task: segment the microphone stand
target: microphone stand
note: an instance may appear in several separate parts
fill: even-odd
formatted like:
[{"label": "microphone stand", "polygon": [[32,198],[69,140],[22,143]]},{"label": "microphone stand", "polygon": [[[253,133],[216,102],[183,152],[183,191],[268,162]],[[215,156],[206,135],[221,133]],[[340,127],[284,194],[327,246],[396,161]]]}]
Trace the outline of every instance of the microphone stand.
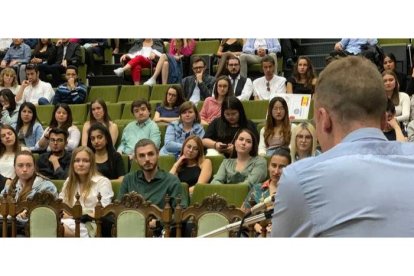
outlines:
[{"label": "microphone stand", "polygon": [[[257,215],[243,218],[242,220],[234,223],[229,224],[215,230],[209,232],[200,236],[198,236],[199,238],[212,237],[214,236],[222,233],[231,231],[239,228],[240,229],[244,226],[247,226],[271,218],[273,212],[273,208]],[[240,230],[239,231],[240,234]]]}]

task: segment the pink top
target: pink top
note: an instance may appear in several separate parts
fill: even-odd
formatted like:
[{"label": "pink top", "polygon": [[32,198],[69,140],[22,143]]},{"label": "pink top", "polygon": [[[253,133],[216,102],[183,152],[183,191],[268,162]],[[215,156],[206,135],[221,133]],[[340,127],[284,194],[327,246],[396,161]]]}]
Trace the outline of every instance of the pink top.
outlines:
[{"label": "pink top", "polygon": [[[194,39],[192,39],[188,41],[187,47],[183,47],[180,52],[179,54],[181,54],[185,56],[191,56],[195,48],[196,43]],[[172,38],[170,42],[169,53],[170,55],[174,55],[177,53],[176,49],[175,40],[173,39]]]},{"label": "pink top", "polygon": [[221,103],[220,103],[213,97],[207,97],[204,102],[201,111],[200,110],[200,115],[201,119],[205,121],[209,124],[216,118],[220,117],[221,113]]}]

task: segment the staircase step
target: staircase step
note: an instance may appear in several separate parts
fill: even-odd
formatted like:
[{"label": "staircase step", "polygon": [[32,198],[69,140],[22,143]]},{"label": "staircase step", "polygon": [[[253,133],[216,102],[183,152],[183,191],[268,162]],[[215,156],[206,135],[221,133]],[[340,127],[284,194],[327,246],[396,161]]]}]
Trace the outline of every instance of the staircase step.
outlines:
[{"label": "staircase step", "polygon": [[316,54],[314,55],[307,55],[310,59],[315,69],[316,68],[324,68],[326,65],[326,57],[330,56],[327,54]]},{"label": "staircase step", "polygon": [[97,86],[114,85],[118,85],[129,84],[131,83],[126,83],[124,79],[121,77],[120,77],[113,75],[114,76],[108,75],[96,75],[98,76],[91,77],[87,80],[89,80],[89,86]]},{"label": "staircase step", "polygon": [[329,42],[320,42],[316,43],[311,43],[301,44],[298,50],[298,55],[310,55],[325,54],[327,55],[334,50],[334,47],[335,43]]},{"label": "staircase step", "polygon": [[315,43],[328,42],[335,43],[341,40],[340,38],[331,38],[329,39],[301,39],[301,44],[311,43]]}]

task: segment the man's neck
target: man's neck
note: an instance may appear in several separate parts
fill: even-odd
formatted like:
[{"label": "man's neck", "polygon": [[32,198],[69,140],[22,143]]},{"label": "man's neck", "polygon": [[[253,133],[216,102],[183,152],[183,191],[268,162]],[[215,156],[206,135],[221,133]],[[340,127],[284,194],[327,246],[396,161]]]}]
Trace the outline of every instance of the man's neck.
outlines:
[{"label": "man's neck", "polygon": [[58,151],[52,152],[53,155],[59,157],[59,158],[64,156],[65,152],[64,150],[62,151]]},{"label": "man's neck", "polygon": [[271,81],[273,79],[274,75],[269,76],[265,75],[265,79],[268,81]]},{"label": "man's neck", "polygon": [[143,171],[144,176],[147,182],[150,182],[155,176],[158,171],[158,170],[157,166],[154,170],[150,171]]},{"label": "man's neck", "polygon": [[34,87],[38,85],[39,83],[39,79],[37,80],[36,81],[31,83],[32,87]]}]

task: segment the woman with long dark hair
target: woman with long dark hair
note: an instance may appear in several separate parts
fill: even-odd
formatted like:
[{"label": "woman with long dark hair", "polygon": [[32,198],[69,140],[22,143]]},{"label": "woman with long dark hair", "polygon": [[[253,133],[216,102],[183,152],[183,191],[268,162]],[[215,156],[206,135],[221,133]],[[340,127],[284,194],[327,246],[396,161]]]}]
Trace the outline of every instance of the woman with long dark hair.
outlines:
[{"label": "woman with long dark hair", "polygon": [[289,146],[290,141],[291,137],[291,125],[289,119],[289,112],[286,100],[281,97],[274,97],[269,103],[266,119],[266,123],[264,127],[261,128],[260,132],[259,151],[259,155],[265,156],[263,155],[271,156],[275,148],[282,146]]},{"label": "woman with long dark hair", "polygon": [[314,92],[316,81],[317,80],[313,65],[311,61],[308,57],[304,56],[299,56],[298,61],[294,64],[292,76],[287,80],[287,84],[286,91],[287,93],[302,94],[313,94]]},{"label": "woman with long dark hair", "polygon": [[221,110],[221,117],[214,119],[208,127],[203,139],[203,144],[208,150],[206,155],[213,155],[224,154],[227,158],[233,153],[233,142],[235,135],[240,129],[245,128],[249,129],[253,133],[257,140],[259,139],[259,135],[257,131],[256,126],[251,120],[247,119],[242,103],[238,98],[233,96],[225,99],[223,102]]},{"label": "woman with long dark hair", "polygon": [[44,131],[42,125],[38,121],[36,108],[34,104],[30,102],[25,102],[21,104],[18,114],[17,123],[12,125],[16,130],[20,143],[25,146],[32,151],[36,149],[36,143],[40,140],[42,136]]},{"label": "woman with long dark hair", "polygon": [[7,124],[11,125],[17,122],[18,115],[18,111],[15,99],[15,95],[13,93],[10,89],[4,89],[0,91],[0,101],[1,115],[0,124]]},{"label": "woman with long dark hair", "polygon": [[118,138],[119,133],[118,126],[111,119],[109,115],[106,103],[103,99],[99,98],[91,101],[91,105],[89,111],[89,121],[86,121],[83,127],[82,132],[82,145],[86,147],[88,138],[88,133],[90,126],[96,123],[99,123],[103,125],[108,128],[111,138],[113,144],[115,144]]},{"label": "woman with long dark hair", "polygon": [[115,149],[112,142],[111,136],[107,128],[103,125],[99,123],[94,123],[96,124],[91,125],[88,131],[87,136],[87,146],[95,153],[95,157],[97,169],[101,174],[109,179],[115,179],[122,180],[126,172],[122,158],[122,156]]}]

